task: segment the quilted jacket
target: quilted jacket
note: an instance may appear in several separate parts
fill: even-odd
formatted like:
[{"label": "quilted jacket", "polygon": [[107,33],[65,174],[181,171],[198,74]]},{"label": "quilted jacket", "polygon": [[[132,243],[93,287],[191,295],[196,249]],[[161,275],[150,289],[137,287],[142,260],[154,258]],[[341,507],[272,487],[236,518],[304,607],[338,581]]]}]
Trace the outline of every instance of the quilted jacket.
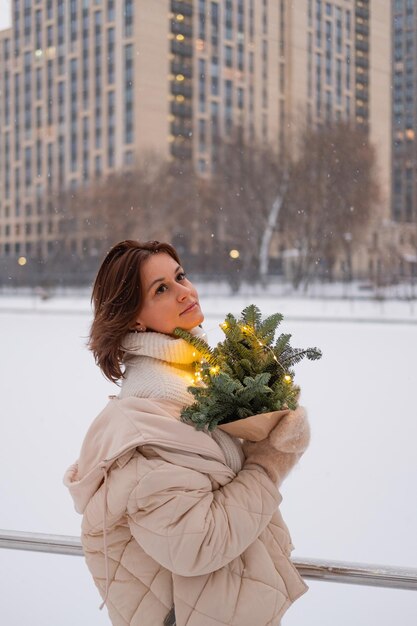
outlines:
[{"label": "quilted jacket", "polygon": [[180,421],[178,406],[171,401],[132,397],[122,398],[114,397],[92,423],[84,440],[78,461],[67,470],[64,480],[74,500],[76,510],[82,515],[81,539],[87,564],[114,626],[160,626],[174,604],[177,626],[277,626],[288,607],[309,589],[289,557],[294,547],[278,507],[283,497],[261,466],[247,463],[236,473],[228,466],[221,448],[208,434]]}]

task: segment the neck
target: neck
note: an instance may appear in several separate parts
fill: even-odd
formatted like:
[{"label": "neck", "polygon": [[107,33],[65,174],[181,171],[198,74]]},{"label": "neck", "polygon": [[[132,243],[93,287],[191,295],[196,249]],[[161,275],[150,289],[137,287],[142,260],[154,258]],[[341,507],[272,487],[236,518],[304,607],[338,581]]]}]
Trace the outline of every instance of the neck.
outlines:
[{"label": "neck", "polygon": [[[191,404],[194,400],[194,396],[187,390],[188,386],[195,385],[194,376],[194,363],[198,358],[198,353],[194,347],[182,339],[156,332],[147,332],[143,333],[129,333],[123,338],[122,347],[125,353],[124,362],[126,367],[119,397],[133,396],[140,397],[150,397],[171,400],[183,406]],[[190,331],[193,335],[204,337],[205,333],[199,326]]]}]

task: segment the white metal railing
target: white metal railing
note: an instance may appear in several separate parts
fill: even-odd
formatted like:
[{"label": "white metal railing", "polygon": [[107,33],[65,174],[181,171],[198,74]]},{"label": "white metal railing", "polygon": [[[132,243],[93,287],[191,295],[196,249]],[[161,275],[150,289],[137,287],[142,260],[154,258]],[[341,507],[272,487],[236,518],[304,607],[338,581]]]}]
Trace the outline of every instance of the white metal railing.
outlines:
[{"label": "white metal railing", "polygon": [[[303,578],[333,582],[370,586],[411,590],[417,591],[417,568],[388,566],[382,565],[305,558],[291,560]],[[5,530],[0,530],[0,548],[21,550],[79,556],[83,556],[83,552],[79,537]]]}]

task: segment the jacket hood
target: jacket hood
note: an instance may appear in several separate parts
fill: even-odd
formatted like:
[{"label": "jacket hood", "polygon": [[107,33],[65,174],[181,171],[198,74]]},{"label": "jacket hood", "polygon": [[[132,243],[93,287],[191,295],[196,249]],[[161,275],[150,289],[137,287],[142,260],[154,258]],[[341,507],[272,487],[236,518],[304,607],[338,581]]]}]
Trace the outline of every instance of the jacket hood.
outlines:
[{"label": "jacket hood", "polygon": [[227,465],[223,452],[216,442],[205,432],[196,430],[193,426],[179,420],[181,408],[177,403],[168,400],[130,397],[122,398],[113,397],[92,423],[85,437],[78,460],[67,469],[64,476],[64,483],[69,490],[74,501],[76,511],[82,514],[88,503],[103,481],[103,474],[117,459],[120,465],[128,461],[136,447],[147,444],[152,444],[164,449],[167,457],[171,456],[174,462],[177,454],[182,452],[182,465],[187,464],[186,456],[189,455],[189,466],[200,471],[213,471],[213,467],[217,468],[218,479],[221,483],[234,477],[235,473]]}]

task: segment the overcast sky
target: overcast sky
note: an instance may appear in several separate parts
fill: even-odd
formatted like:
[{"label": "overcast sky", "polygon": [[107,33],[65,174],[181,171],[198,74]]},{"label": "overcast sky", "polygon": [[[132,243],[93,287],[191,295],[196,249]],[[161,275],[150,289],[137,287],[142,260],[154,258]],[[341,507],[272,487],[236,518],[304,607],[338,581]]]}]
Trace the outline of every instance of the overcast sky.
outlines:
[{"label": "overcast sky", "polygon": [[0,0],[0,29],[3,29],[10,26],[11,25],[10,10],[11,4],[11,0]]}]

